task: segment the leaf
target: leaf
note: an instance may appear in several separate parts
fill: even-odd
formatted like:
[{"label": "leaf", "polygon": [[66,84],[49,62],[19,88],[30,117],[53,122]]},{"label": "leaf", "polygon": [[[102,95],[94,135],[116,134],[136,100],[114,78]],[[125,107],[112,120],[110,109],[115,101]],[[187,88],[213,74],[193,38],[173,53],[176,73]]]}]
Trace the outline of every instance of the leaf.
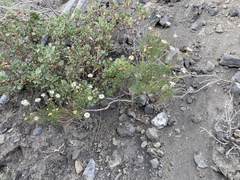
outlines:
[{"label": "leaf", "polygon": [[36,67],[38,68],[35,70],[36,75],[40,75],[41,73],[42,72],[40,67]]},{"label": "leaf", "polygon": [[63,66],[64,65],[64,61],[62,59],[58,64],[59,66]]}]

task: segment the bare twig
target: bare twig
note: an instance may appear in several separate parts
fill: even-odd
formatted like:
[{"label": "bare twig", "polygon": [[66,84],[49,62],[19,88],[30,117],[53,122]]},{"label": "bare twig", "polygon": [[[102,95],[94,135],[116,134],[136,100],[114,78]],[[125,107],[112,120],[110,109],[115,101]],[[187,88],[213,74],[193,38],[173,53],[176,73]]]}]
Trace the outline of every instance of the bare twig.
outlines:
[{"label": "bare twig", "polygon": [[116,102],[125,102],[132,103],[133,101],[132,100],[122,99],[116,99],[118,100],[114,100],[110,102],[109,102],[107,106],[103,108],[97,109],[87,109],[84,111],[92,112],[96,112],[106,110],[110,107],[110,105]]},{"label": "bare twig", "polygon": [[223,145],[224,145],[224,146],[228,144],[228,143],[223,142],[218,139],[205,128],[201,127],[200,127],[202,130],[206,132],[218,142]]}]

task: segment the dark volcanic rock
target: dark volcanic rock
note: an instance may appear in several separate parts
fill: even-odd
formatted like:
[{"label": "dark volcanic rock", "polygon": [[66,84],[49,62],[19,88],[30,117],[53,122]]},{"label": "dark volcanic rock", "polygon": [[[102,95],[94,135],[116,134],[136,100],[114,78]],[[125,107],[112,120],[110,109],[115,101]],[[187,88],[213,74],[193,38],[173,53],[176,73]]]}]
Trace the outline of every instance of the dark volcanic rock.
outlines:
[{"label": "dark volcanic rock", "polygon": [[212,17],[213,16],[214,16],[218,14],[219,10],[218,6],[216,4],[212,4],[209,9],[208,11]]},{"label": "dark volcanic rock", "polygon": [[233,6],[232,5],[229,9],[229,13],[231,17],[234,17],[238,16],[239,13],[237,7]]},{"label": "dark volcanic rock", "polygon": [[119,124],[119,125],[117,129],[118,134],[122,137],[133,137],[135,133],[135,128],[132,124],[128,122],[126,122]]},{"label": "dark volcanic rock", "polygon": [[224,65],[230,67],[240,67],[240,58],[235,56],[229,55],[231,54],[224,53],[224,54],[221,59],[220,62],[221,65]]}]

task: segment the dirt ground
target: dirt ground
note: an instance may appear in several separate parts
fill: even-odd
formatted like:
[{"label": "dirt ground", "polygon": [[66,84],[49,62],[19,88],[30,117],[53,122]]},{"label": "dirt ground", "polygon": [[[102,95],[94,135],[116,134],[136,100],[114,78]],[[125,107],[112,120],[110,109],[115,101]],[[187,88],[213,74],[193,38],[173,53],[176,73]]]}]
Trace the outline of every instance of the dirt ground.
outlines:
[{"label": "dirt ground", "polygon": [[[159,32],[171,45],[180,50],[177,55],[182,61],[186,70],[176,85],[176,92],[170,100],[159,100],[150,104],[155,110],[149,113],[144,105],[131,107],[127,104],[119,103],[115,104],[108,110],[96,113],[87,121],[74,121],[54,126],[42,123],[30,123],[22,120],[22,109],[15,107],[14,102],[19,103],[21,98],[13,100],[11,104],[1,105],[0,118],[0,179],[35,179],[50,179],[73,180],[77,179],[114,180],[155,180],[159,179],[170,180],[223,180],[227,179],[240,180],[239,150],[238,141],[240,137],[237,112],[239,108],[238,96],[231,91],[234,82],[233,77],[238,71],[238,67],[230,67],[221,65],[220,60],[225,52],[240,58],[239,46],[240,42],[240,36],[239,32],[240,20],[239,15],[233,16],[229,14],[233,6],[240,11],[240,2],[236,0],[179,0],[143,1],[144,8],[157,12],[161,17],[165,15],[169,17],[171,24],[167,29],[157,25],[152,30]],[[151,120],[162,112],[166,112],[168,119],[168,124],[159,130],[152,125]],[[192,48],[192,52],[186,55],[186,47]],[[95,162],[95,166],[88,165],[89,161]],[[226,131],[230,137],[225,137]],[[172,37],[176,34],[177,38]]]}]

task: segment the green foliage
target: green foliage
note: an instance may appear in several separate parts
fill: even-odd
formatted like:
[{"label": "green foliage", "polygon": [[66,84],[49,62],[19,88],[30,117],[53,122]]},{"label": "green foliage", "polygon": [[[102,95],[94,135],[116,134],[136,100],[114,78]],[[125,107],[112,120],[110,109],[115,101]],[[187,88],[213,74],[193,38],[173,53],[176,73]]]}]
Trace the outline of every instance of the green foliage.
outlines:
[{"label": "green foliage", "polygon": [[[127,57],[123,56],[115,59],[108,57],[110,51],[114,50],[113,42],[111,36],[116,26],[120,24],[124,27],[129,28],[133,26],[133,20],[131,14],[126,11],[118,11],[118,7],[101,7],[97,2],[88,6],[87,15],[79,11],[75,12],[74,18],[70,18],[70,14],[65,14],[49,19],[44,19],[44,17],[32,12],[27,20],[12,15],[7,18],[0,27],[0,47],[2,50],[0,62],[0,93],[8,92],[11,96],[23,90],[45,93],[37,98],[32,104],[36,105],[37,114],[31,114],[30,119],[38,120],[38,116],[44,119],[48,119],[52,122],[81,116],[85,113],[85,109],[92,107],[98,103],[103,101],[104,96],[112,96],[119,87],[126,87],[131,89],[131,93],[138,95],[144,92],[149,93],[156,93],[163,92],[163,87],[168,90],[171,89],[168,85],[171,72],[170,67],[160,62],[163,50],[167,46],[162,43],[160,38],[155,35],[147,34],[146,37],[139,46],[139,54],[132,55],[135,60],[139,56],[140,62],[132,61]],[[44,108],[39,108],[38,103],[45,103]],[[138,6],[139,11],[143,10]]]}]

